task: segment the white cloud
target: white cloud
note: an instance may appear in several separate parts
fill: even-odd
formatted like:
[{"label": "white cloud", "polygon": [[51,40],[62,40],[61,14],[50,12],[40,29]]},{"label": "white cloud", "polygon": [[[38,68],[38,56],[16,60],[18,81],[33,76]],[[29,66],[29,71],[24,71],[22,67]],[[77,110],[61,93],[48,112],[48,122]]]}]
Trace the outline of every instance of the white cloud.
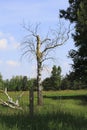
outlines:
[{"label": "white cloud", "polygon": [[13,45],[14,50],[15,49],[18,49],[20,47],[20,43],[15,42]]},{"label": "white cloud", "polygon": [[9,42],[10,44],[9,49],[17,49],[18,48],[20,44],[17,42],[13,36],[10,36],[9,38]]},{"label": "white cloud", "polygon": [[11,66],[14,67],[20,66],[20,63],[12,60],[10,60],[6,62],[6,64]]},{"label": "white cloud", "polygon": [[17,40],[13,37],[15,36],[10,35],[12,34],[0,32],[0,50],[3,49],[11,50],[16,49],[18,49],[19,45],[20,45],[18,41],[17,43]]},{"label": "white cloud", "polygon": [[3,38],[5,39],[1,39],[0,42],[0,49],[6,49],[7,47],[7,39]]}]

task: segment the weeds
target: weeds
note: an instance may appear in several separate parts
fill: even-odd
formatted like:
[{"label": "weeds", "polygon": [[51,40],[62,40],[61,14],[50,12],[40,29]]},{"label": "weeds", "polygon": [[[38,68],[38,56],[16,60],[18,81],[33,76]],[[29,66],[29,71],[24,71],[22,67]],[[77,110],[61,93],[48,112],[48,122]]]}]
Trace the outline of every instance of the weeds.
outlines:
[{"label": "weeds", "polygon": [[[44,95],[52,97],[53,98],[49,98],[45,97],[44,100],[44,106],[40,107],[36,105],[36,101],[35,103],[34,110],[34,115],[32,119],[30,116],[28,110],[29,109],[28,102],[28,95],[25,94],[25,97],[20,101],[23,106],[24,110],[24,111],[13,110],[9,108],[5,108],[0,105],[0,130],[87,130],[87,107],[86,103],[87,103],[83,98],[77,99],[76,98],[74,99],[71,98],[67,99],[54,99],[53,96],[58,96],[58,95],[57,91],[56,94],[51,92],[47,95],[45,92]],[[64,92],[62,93],[64,94]],[[66,95],[62,95],[64,96]],[[75,95],[76,97],[76,94]]]}]

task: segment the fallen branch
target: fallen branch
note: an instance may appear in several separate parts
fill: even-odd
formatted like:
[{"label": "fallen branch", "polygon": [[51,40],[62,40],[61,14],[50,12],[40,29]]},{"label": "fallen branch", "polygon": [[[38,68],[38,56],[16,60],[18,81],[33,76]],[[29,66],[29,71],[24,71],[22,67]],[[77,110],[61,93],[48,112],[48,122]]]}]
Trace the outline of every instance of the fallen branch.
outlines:
[{"label": "fallen branch", "polygon": [[9,100],[5,101],[0,98],[0,104],[5,105],[3,106],[7,106],[11,108],[18,109],[22,110],[22,106],[21,108],[19,104],[19,99],[22,97],[23,93],[23,92],[17,97],[16,101],[13,101],[13,98],[9,96],[7,92],[7,88],[5,88],[5,91],[1,90],[1,92],[2,92],[9,98],[7,99]]}]

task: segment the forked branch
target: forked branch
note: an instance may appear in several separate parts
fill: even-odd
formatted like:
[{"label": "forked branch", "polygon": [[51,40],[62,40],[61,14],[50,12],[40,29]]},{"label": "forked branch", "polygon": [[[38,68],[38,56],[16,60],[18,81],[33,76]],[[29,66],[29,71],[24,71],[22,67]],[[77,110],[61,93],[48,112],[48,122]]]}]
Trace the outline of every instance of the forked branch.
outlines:
[{"label": "forked branch", "polygon": [[17,109],[21,109],[22,111],[22,107],[20,107],[19,103],[19,99],[22,97],[23,93],[23,92],[19,95],[15,101],[14,101],[12,97],[11,98],[7,92],[7,88],[5,88],[5,91],[0,91],[3,93],[7,96],[8,100],[6,101],[4,101],[4,100],[0,98],[0,101],[2,105],[7,106],[11,108]]}]

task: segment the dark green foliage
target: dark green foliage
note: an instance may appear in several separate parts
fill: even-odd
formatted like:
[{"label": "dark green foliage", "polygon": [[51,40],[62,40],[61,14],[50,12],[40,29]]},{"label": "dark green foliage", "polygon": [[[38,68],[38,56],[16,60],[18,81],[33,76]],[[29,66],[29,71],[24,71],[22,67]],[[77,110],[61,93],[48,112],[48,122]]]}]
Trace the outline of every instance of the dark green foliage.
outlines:
[{"label": "dark green foliage", "polygon": [[62,80],[61,84],[61,88],[62,90],[69,89],[76,90],[81,89],[85,89],[87,86],[83,84],[83,82],[79,80],[77,80],[74,72],[71,72],[65,76]]},{"label": "dark green foliage", "polygon": [[20,90],[25,91],[29,90],[29,89],[31,86],[31,82],[33,82],[34,91],[35,90],[37,90],[36,86],[37,82],[35,78],[29,79],[28,80],[27,76],[13,76],[11,79],[7,80],[9,79],[3,80],[2,77],[1,75],[0,82],[0,89],[5,89],[6,88],[10,91],[22,91]]},{"label": "dark green foliage", "polygon": [[44,79],[44,81],[42,83],[43,89],[46,90],[53,90],[53,86],[51,84],[51,79],[49,78],[48,78]]},{"label": "dark green foliage", "polygon": [[28,90],[28,81],[27,76],[24,76],[22,80],[22,85],[21,89],[24,91]]},{"label": "dark green foliage", "polygon": [[[22,87],[22,85],[23,77],[21,76],[13,76],[9,81],[8,90],[12,91],[17,90],[15,91],[20,91]],[[5,87],[6,87],[6,86],[5,85]]]},{"label": "dark green foliage", "polygon": [[80,3],[82,0],[68,0],[69,2],[69,8],[68,6],[67,10],[60,10],[60,17],[63,18],[64,17],[66,19],[70,20],[70,22],[77,22],[78,13],[77,15]]},{"label": "dark green foliage", "polygon": [[68,6],[67,10],[61,10],[60,13],[60,17],[64,17],[64,18],[69,20],[70,22],[75,23],[75,32],[76,33],[72,34],[75,44],[75,45],[77,48],[77,50],[71,50],[69,53],[69,54],[73,61],[73,71],[75,72],[75,76],[77,80],[82,81],[85,86],[87,83],[87,0],[69,0],[69,8]]},{"label": "dark green foliage", "polygon": [[68,77],[64,77],[62,80],[61,85],[61,90],[71,89],[70,88],[70,81],[66,78]]},{"label": "dark green foliage", "polygon": [[43,82],[42,84],[45,91],[46,90],[59,90],[60,89],[61,81],[61,67],[60,66],[56,67],[55,64],[52,68],[51,74],[50,78],[46,78]]},{"label": "dark green foliage", "polygon": [[53,86],[54,90],[59,90],[60,89],[61,81],[61,67],[59,66],[57,67],[54,65],[51,72],[51,78],[50,76],[51,80],[51,86]]},{"label": "dark green foliage", "polygon": [[32,78],[28,80],[28,84],[29,90],[33,85],[33,88],[36,92],[37,88],[37,79],[36,78]]}]

